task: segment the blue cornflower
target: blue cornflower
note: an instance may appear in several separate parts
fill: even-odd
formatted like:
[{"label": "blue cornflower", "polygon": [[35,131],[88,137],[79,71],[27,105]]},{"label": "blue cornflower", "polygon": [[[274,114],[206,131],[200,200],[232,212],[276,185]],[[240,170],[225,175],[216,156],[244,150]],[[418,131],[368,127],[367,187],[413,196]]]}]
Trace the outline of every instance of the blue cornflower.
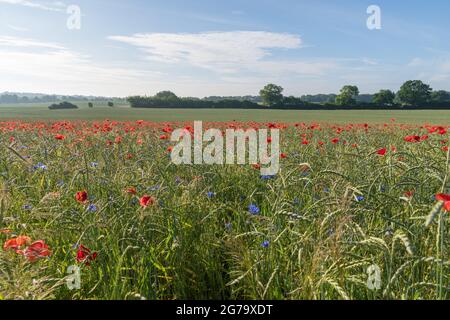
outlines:
[{"label": "blue cornflower", "polygon": [[225,226],[225,227],[227,230],[231,230],[232,228],[232,223],[228,222],[230,223],[226,223]]},{"label": "blue cornflower", "polygon": [[177,177],[176,176],[175,182],[176,184],[180,184],[182,182],[181,178]]},{"label": "blue cornflower", "polygon": [[25,205],[23,207],[22,206],[23,210],[31,210],[33,208],[32,205],[27,205],[29,204]]},{"label": "blue cornflower", "polygon": [[327,193],[331,192],[330,191],[330,189],[328,188],[324,188],[324,192]]},{"label": "blue cornflower", "polygon": [[212,198],[215,197],[216,194],[213,192],[208,192],[207,195],[208,198]]},{"label": "blue cornflower", "polygon": [[92,212],[96,212],[97,210],[97,206],[94,204],[90,204],[88,207],[88,211]]},{"label": "blue cornflower", "polygon": [[47,170],[48,167],[44,164],[40,162],[38,164],[34,166],[34,167],[35,170],[39,169],[43,170]]},{"label": "blue cornflower", "polygon": [[358,202],[364,201],[365,198],[362,196],[357,196],[356,199]]},{"label": "blue cornflower", "polygon": [[248,208],[249,212],[254,215],[258,215],[260,213],[260,209],[255,204],[251,204]]},{"label": "blue cornflower", "polygon": [[99,163],[97,162],[92,162],[90,163],[91,167],[95,168],[98,167]]},{"label": "blue cornflower", "polygon": [[264,248],[268,248],[270,244],[270,242],[269,241],[265,241],[260,245]]},{"label": "blue cornflower", "polygon": [[276,177],[276,175],[261,175],[261,179],[264,180],[268,180],[275,179]]}]

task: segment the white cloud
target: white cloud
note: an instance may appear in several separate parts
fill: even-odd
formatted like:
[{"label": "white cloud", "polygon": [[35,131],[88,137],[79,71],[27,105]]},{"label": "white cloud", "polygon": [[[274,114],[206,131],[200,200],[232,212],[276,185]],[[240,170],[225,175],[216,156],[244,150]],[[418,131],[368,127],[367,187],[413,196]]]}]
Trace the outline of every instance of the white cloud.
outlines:
[{"label": "white cloud", "polygon": [[8,24],[7,27],[15,31],[24,32],[26,32],[30,30],[28,29],[27,28],[14,25]]},{"label": "white cloud", "polygon": [[0,47],[11,47],[34,48],[39,48],[56,49],[60,50],[65,49],[64,47],[58,44],[47,42],[42,42],[31,39],[14,37],[8,36],[0,36]]},{"label": "white cloud", "polygon": [[36,91],[47,92],[114,95],[128,95],[125,84],[132,86],[158,77],[158,73],[147,73],[123,66],[107,65],[94,62],[90,57],[70,50],[60,45],[54,43],[40,42],[36,40],[0,36],[0,75],[0,87],[10,90],[21,91]]},{"label": "white cloud", "polygon": [[244,72],[270,74],[277,73],[295,73],[307,75],[319,75],[336,67],[336,63],[330,60],[312,61],[287,60],[273,59],[273,49],[300,49],[303,43],[299,36],[291,34],[256,31],[234,31],[232,32],[211,32],[191,34],[183,33],[163,33],[137,34],[130,36],[110,36],[109,39],[133,45],[145,52],[145,59],[150,61],[171,64],[178,64],[189,65],[210,70],[222,74],[235,74]]},{"label": "white cloud", "polygon": [[19,5],[32,8],[40,9],[48,11],[54,11],[59,12],[63,11],[66,6],[63,2],[59,1],[48,2],[44,3],[35,1],[25,0],[0,0],[0,3],[4,3],[14,5]]}]

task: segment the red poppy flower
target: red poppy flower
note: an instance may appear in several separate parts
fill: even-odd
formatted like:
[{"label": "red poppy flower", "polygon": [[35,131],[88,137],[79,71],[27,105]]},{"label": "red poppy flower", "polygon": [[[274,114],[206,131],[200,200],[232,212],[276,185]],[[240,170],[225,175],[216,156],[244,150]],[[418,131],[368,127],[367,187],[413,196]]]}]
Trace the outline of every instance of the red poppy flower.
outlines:
[{"label": "red poppy flower", "polygon": [[21,236],[7,240],[4,244],[3,248],[5,251],[9,249],[14,250],[17,252],[21,247],[31,243],[32,239],[30,237],[26,236]]},{"label": "red poppy flower", "polygon": [[284,153],[281,153],[280,157],[282,158],[280,159],[286,159],[287,157],[288,156]]},{"label": "red poppy flower", "polygon": [[83,263],[87,266],[90,266],[90,263],[96,259],[98,255],[97,252],[95,252],[91,253],[91,250],[88,248],[82,245],[80,245],[78,249],[76,259],[78,263]]},{"label": "red poppy flower", "polygon": [[127,189],[126,192],[126,193],[134,195],[138,194],[137,193],[137,192],[136,188],[132,187],[131,187]]},{"label": "red poppy flower", "polygon": [[83,204],[87,202],[88,196],[87,192],[85,191],[79,191],[81,192],[77,192],[75,197],[78,202]]},{"label": "red poppy flower", "polygon": [[166,135],[162,135],[158,138],[161,140],[167,140],[169,137]]},{"label": "red poppy flower", "polygon": [[155,203],[155,199],[153,197],[146,195],[144,195],[140,200],[140,205],[144,208],[154,204]]},{"label": "red poppy flower", "polygon": [[273,139],[272,141],[272,138],[268,137],[270,138],[267,138],[267,143],[272,143]]},{"label": "red poppy flower", "polygon": [[387,150],[388,149],[384,148],[379,150],[378,149],[377,154],[381,156],[385,156],[387,152]]},{"label": "red poppy flower", "polygon": [[335,138],[330,141],[334,144],[336,144],[341,140],[339,138]]},{"label": "red poppy flower", "polygon": [[65,136],[60,134],[56,135],[55,134],[55,139],[58,140],[64,140],[65,138]]},{"label": "red poppy flower", "polygon": [[415,192],[413,191],[408,191],[403,194],[408,198],[412,198],[413,197]]},{"label": "red poppy flower", "polygon": [[22,253],[30,262],[34,262],[37,260],[41,258],[47,257],[51,255],[51,251],[49,249],[48,245],[42,240],[38,240],[25,249],[26,250]]},{"label": "red poppy flower", "polygon": [[407,142],[415,143],[420,142],[421,138],[422,137],[414,135],[412,136],[408,136],[403,139]]},{"label": "red poppy flower", "polygon": [[259,164],[255,164],[251,166],[256,170],[257,170],[261,169],[261,165]]},{"label": "red poppy flower", "polygon": [[446,211],[450,212],[450,195],[444,194],[439,194],[437,195],[436,196],[436,200],[445,202],[444,203],[444,207]]}]

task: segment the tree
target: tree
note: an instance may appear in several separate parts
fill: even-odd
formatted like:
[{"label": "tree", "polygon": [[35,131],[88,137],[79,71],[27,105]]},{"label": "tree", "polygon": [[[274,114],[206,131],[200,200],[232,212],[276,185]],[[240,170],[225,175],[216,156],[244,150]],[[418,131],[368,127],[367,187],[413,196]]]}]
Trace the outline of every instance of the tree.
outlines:
[{"label": "tree", "polygon": [[433,91],[431,94],[431,100],[434,102],[440,103],[449,102],[450,100],[450,93],[446,91],[442,90],[438,90],[440,91]]},{"label": "tree", "polygon": [[284,97],[282,101],[283,105],[286,106],[302,106],[305,104],[303,100],[300,98],[292,96],[288,96],[290,97]]},{"label": "tree", "polygon": [[419,106],[423,104],[427,104],[431,99],[431,94],[432,90],[430,86],[426,84],[419,80],[411,80],[404,83],[397,94],[399,101],[404,105],[415,106]]},{"label": "tree", "polygon": [[93,108],[93,103],[91,102],[89,102],[88,105],[89,108]]},{"label": "tree", "polygon": [[350,106],[356,104],[356,99],[355,99],[359,94],[359,90],[357,86],[346,85],[341,89],[340,93],[336,98],[336,104],[340,105],[341,106]]},{"label": "tree", "polygon": [[268,84],[260,91],[260,95],[262,99],[264,105],[269,106],[273,106],[281,103],[283,99],[283,95],[282,93],[284,89],[280,86],[278,86],[274,84]]},{"label": "tree", "polygon": [[395,94],[395,93],[390,90],[381,90],[373,96],[373,102],[378,105],[383,106],[390,106],[394,104]]},{"label": "tree", "polygon": [[178,98],[176,94],[170,91],[161,91],[155,95],[155,98],[166,100],[178,100]]},{"label": "tree", "polygon": [[110,107],[114,107],[114,103],[112,102],[108,102],[108,106]]}]

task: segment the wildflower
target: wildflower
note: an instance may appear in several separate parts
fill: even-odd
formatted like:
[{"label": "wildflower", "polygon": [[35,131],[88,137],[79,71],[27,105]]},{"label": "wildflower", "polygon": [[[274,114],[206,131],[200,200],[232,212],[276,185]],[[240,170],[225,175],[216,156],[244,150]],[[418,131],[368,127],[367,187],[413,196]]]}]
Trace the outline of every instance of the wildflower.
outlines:
[{"label": "wildflower", "polygon": [[377,154],[381,156],[385,156],[387,152],[387,150],[388,149],[384,148],[379,150],[378,149]]},{"label": "wildflower", "polygon": [[450,195],[446,194],[439,194],[437,195],[436,196],[436,200],[445,202],[444,203],[444,207],[446,211],[450,212]]},{"label": "wildflower", "polygon": [[88,199],[88,195],[86,191],[79,191],[81,192],[77,192],[75,197],[77,202],[84,204],[86,203]]},{"label": "wildflower", "polygon": [[62,140],[60,141],[65,140],[65,136],[60,134],[56,134],[58,135],[55,135],[55,139],[58,140]]},{"label": "wildflower", "polygon": [[92,162],[91,161],[90,166],[94,168],[98,167],[99,163],[97,162]]},{"label": "wildflower", "polygon": [[7,240],[4,244],[3,248],[5,251],[9,249],[15,250],[17,252],[23,246],[28,244],[32,241],[30,237],[26,236],[21,236]]},{"label": "wildflower", "polygon": [[356,199],[358,202],[364,201],[365,200],[364,196],[357,196]]},{"label": "wildflower", "polygon": [[414,135],[412,136],[408,136],[403,139],[407,142],[414,143],[420,142],[421,138],[420,136]]},{"label": "wildflower", "polygon": [[287,154],[283,153],[280,154],[281,159],[286,159],[287,158]]},{"label": "wildflower", "polygon": [[408,191],[403,194],[408,198],[413,198],[415,192],[413,191]]},{"label": "wildflower", "polygon": [[216,194],[213,192],[208,192],[207,195],[208,198],[212,198],[215,197]]},{"label": "wildflower", "polygon": [[225,226],[225,227],[227,230],[231,230],[232,228],[232,223],[228,222],[230,223],[226,223]]},{"label": "wildflower", "polygon": [[88,211],[92,212],[96,212],[98,210],[96,205],[94,204],[90,204],[88,207]]},{"label": "wildflower", "polygon": [[25,249],[25,251],[19,253],[23,254],[30,262],[34,262],[40,258],[42,258],[47,257],[51,255],[51,250],[50,252],[48,245],[44,243],[46,242],[43,240],[38,240]]},{"label": "wildflower", "polygon": [[82,245],[80,245],[78,249],[76,259],[78,263],[83,263],[87,266],[90,266],[90,262],[94,261],[97,257],[98,256],[97,252],[95,252],[91,253],[91,250],[88,248]]},{"label": "wildflower", "polygon": [[153,197],[146,195],[144,195],[140,200],[140,205],[145,208],[149,206],[154,204],[155,203],[155,199]]},{"label": "wildflower", "polygon": [[23,208],[23,210],[31,210],[33,208],[32,205],[25,205],[21,208]]},{"label": "wildflower", "polygon": [[39,169],[43,170],[47,170],[48,167],[44,164],[40,162],[38,164],[34,166],[34,167],[35,170]]},{"label": "wildflower", "polygon": [[275,179],[276,177],[276,175],[261,175],[261,179],[264,180],[268,180]]},{"label": "wildflower", "polygon": [[264,248],[268,248],[270,244],[270,242],[269,241],[265,241],[260,245]]},{"label": "wildflower", "polygon": [[136,195],[137,193],[137,191],[135,187],[131,187],[127,189],[126,188],[125,192],[132,195]]},{"label": "wildflower", "polygon": [[258,215],[260,213],[260,209],[255,204],[251,204],[248,208],[249,212],[253,215]]}]

